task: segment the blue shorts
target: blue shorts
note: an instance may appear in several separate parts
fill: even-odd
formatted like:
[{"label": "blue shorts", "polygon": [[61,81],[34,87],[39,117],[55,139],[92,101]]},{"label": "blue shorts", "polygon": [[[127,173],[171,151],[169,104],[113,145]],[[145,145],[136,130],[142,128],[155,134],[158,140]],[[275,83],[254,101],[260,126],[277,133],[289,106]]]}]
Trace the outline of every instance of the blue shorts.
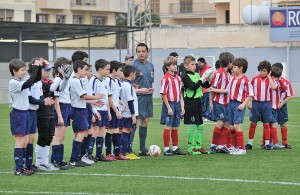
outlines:
[{"label": "blue shorts", "polygon": [[283,125],[284,123],[288,122],[288,113],[287,104],[283,105],[280,109],[273,109],[273,115],[278,123],[279,125]]},{"label": "blue shorts", "polygon": [[122,122],[123,126],[123,128],[128,130],[131,131],[134,129],[136,129],[136,124],[133,125],[132,122],[132,118],[131,117],[129,118],[123,118]]},{"label": "blue shorts", "polygon": [[[64,126],[66,127],[70,126],[70,118],[71,108],[71,104],[59,103],[61,112],[64,122]],[[58,118],[56,111],[54,111],[54,121],[56,126],[57,126]]]},{"label": "blue shorts", "polygon": [[122,129],[123,127],[123,119],[118,119],[118,128]]},{"label": "blue shorts", "polygon": [[91,104],[88,104],[87,102],[87,113],[88,125],[88,129],[91,129],[92,125],[92,121],[93,113]]},{"label": "blue shorts", "polygon": [[243,123],[246,108],[245,108],[242,110],[238,110],[238,106],[243,103],[238,101],[232,100],[232,102],[231,100],[227,106],[228,121],[229,125],[231,125]]},{"label": "blue shorts", "polygon": [[86,115],[87,117],[87,109],[85,108],[78,108],[72,107],[70,117],[72,120],[72,126],[74,133],[76,133],[86,131],[88,130],[88,121]]},{"label": "blue shorts", "polygon": [[254,101],[256,100],[252,101],[252,108],[249,112],[250,120],[251,122],[256,123],[257,123],[260,119],[262,123],[273,123],[275,122],[275,118],[273,117],[271,104],[270,101]]},{"label": "blue shorts", "polygon": [[138,101],[138,109],[139,113],[138,117],[139,119],[152,118],[153,116],[153,99],[152,95],[139,95],[138,97],[137,95]]},{"label": "blue shorts", "polygon": [[173,115],[168,115],[168,111],[166,106],[164,102],[162,105],[161,119],[160,124],[166,125],[170,127],[179,127],[180,123],[180,116],[181,118],[180,112],[181,108],[180,107],[180,102],[169,102],[169,104],[173,112]]},{"label": "blue shorts", "polygon": [[227,105],[225,105],[218,103],[214,101],[213,104],[213,119],[217,121],[224,121],[222,122],[228,121],[227,112]]},{"label": "blue shorts", "polygon": [[109,126],[108,111],[102,111],[98,110],[99,113],[101,117],[101,120],[96,120],[95,125],[101,127],[107,127]]},{"label": "blue shorts", "polygon": [[111,108],[110,109],[111,117],[111,121],[109,121],[109,126],[107,126],[111,129],[114,129],[119,128],[119,120],[116,115],[115,111]]},{"label": "blue shorts", "polygon": [[28,119],[27,128],[29,132],[29,134],[35,134],[37,130],[37,114],[36,110],[29,110],[28,113]]},{"label": "blue shorts", "polygon": [[28,110],[22,111],[24,110],[13,109],[10,113],[10,120],[11,134],[14,136],[24,136],[29,134],[28,128],[27,127],[28,119],[29,117]]}]

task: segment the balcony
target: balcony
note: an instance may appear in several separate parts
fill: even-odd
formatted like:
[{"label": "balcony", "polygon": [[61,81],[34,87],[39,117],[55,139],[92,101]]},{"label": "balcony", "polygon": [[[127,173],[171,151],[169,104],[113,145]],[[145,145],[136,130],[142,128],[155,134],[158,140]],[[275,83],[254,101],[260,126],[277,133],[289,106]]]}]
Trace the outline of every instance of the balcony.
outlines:
[{"label": "balcony", "polygon": [[202,2],[204,3],[169,3],[169,17],[174,18],[216,18],[216,13],[215,6],[206,2]]},{"label": "balcony", "polygon": [[127,12],[127,1],[123,0],[71,0],[71,10],[94,11],[113,12]]},{"label": "balcony", "polygon": [[69,9],[70,7],[69,3],[67,2],[69,1],[63,0],[65,1],[57,0],[40,0],[35,3],[37,3],[39,8],[42,9],[58,9],[60,10],[65,9]]}]

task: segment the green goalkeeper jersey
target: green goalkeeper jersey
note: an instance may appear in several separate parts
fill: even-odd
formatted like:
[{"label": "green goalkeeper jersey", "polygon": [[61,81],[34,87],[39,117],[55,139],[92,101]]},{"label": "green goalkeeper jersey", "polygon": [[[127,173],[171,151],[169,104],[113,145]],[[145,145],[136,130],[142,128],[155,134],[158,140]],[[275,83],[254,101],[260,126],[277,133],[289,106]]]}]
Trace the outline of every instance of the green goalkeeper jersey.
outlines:
[{"label": "green goalkeeper jersey", "polygon": [[203,95],[202,90],[202,86],[201,88],[202,82],[200,81],[200,77],[199,73],[195,72],[186,71],[188,72],[184,75],[183,74],[182,80],[184,88],[184,97],[190,98],[192,99],[201,98]]}]

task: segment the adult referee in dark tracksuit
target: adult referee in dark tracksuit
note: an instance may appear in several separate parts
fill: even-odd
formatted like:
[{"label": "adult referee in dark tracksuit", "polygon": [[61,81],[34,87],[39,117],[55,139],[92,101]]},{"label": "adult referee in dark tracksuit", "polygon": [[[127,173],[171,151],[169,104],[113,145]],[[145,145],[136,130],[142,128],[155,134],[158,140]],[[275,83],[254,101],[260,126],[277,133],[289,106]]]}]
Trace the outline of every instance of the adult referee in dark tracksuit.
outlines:
[{"label": "adult referee in dark tracksuit", "polygon": [[[139,114],[138,119],[139,125],[139,129],[140,147],[139,156],[147,156],[148,152],[146,148],[146,144],[147,130],[149,119],[153,117],[153,91],[152,84],[154,81],[154,68],[153,64],[147,61],[148,53],[148,46],[143,43],[139,43],[136,48],[137,59],[133,61],[131,65],[136,68],[136,78],[133,83],[134,87],[135,87],[138,100],[138,104]],[[132,131],[131,142],[132,143],[134,135]]]}]

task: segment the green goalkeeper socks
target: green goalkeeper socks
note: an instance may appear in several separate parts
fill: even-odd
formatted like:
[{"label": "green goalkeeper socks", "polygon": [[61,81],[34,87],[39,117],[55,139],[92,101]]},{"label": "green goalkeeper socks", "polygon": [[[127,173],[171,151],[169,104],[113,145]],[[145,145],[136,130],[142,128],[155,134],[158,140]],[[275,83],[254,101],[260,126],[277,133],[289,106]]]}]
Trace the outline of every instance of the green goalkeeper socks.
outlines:
[{"label": "green goalkeeper socks", "polygon": [[189,125],[188,130],[188,152],[190,152],[194,149],[195,141],[195,135],[196,125]]},{"label": "green goalkeeper socks", "polygon": [[198,150],[202,148],[202,141],[203,137],[202,139],[203,131],[203,125],[197,125],[196,136],[196,149]]}]

